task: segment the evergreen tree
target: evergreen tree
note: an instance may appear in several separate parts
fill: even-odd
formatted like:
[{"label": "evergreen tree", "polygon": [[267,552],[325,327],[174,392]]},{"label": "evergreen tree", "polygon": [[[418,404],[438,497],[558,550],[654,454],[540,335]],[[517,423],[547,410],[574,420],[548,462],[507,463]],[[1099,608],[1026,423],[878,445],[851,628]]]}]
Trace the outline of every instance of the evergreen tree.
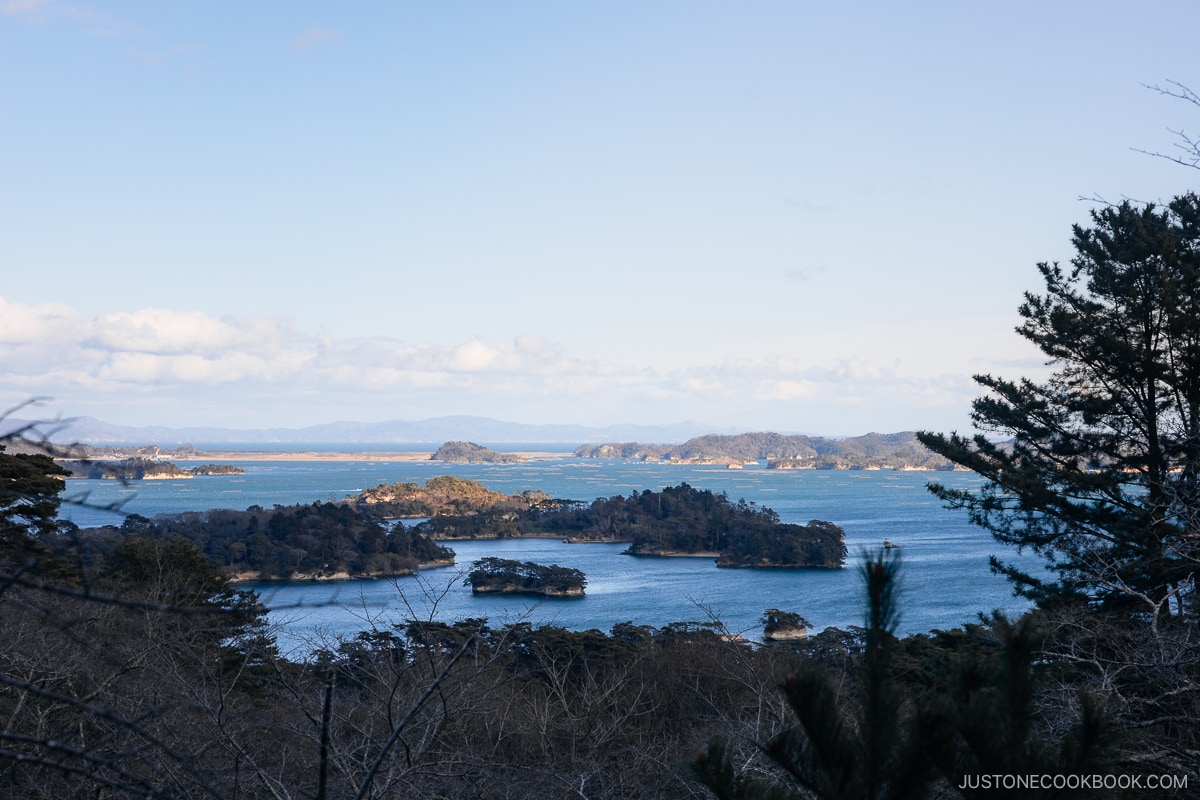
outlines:
[{"label": "evergreen tree", "polygon": [[932,484],[930,489],[951,506],[968,509],[972,522],[988,529],[999,541],[1029,549],[1043,558],[1049,571],[1039,575],[993,558],[993,568],[1011,578],[1019,593],[1043,603],[1076,598],[1115,608],[1136,609],[1155,621],[1163,614],[1189,614],[1200,550],[1200,197],[1188,193],[1163,206],[1125,203],[1092,211],[1092,227],[1074,226],[1072,267],[1040,263],[1045,293],[1027,293],[1019,312],[1024,321],[1016,331],[1039,347],[1055,370],[1045,382],[980,375],[974,379],[990,393],[973,402],[972,421],[981,434],[972,437],[921,433],[925,446],[988,479],[977,491]]},{"label": "evergreen tree", "polygon": [[[900,648],[894,633],[898,620],[899,560],[891,550],[865,557],[863,567],[867,616],[854,691],[840,691],[845,681],[812,658],[804,658],[783,684],[784,695],[798,722],[759,746],[776,770],[771,773],[736,769],[728,742],[717,737],[700,756],[695,768],[701,781],[721,800],[780,800],[798,798],[829,800],[896,800],[936,797],[981,797],[997,793],[967,776],[1093,775],[1108,773],[1109,717],[1089,693],[1080,691],[1074,706],[1048,724],[1037,703],[1045,669],[1038,670],[1047,631],[1032,611],[1013,624],[1000,614],[990,621],[997,645],[988,652],[968,648],[954,656],[956,678],[929,686],[923,699],[915,698],[913,676],[901,679]],[[1024,791],[1005,790],[1004,797],[1042,798],[1064,796],[1057,788],[1037,786]]]},{"label": "evergreen tree", "polygon": [[799,724],[782,731],[761,745],[762,752],[789,777],[785,782],[738,772],[733,766],[725,740],[715,738],[697,762],[698,777],[722,800],[737,800],[814,797],[826,800],[894,800],[922,796],[933,775],[919,736],[890,666],[897,641],[894,634],[898,619],[899,557],[891,550],[864,557],[862,572],[866,594],[866,628],[857,693],[840,698],[838,683],[822,666],[810,660],[801,661],[783,685],[785,697]]},{"label": "evergreen tree", "polygon": [[61,559],[51,553],[45,540],[58,529],[57,515],[60,503],[59,495],[65,484],[63,479],[68,473],[45,454],[10,454],[0,443],[0,572],[18,571],[34,573],[42,577],[64,578],[70,571]]},{"label": "evergreen tree", "polygon": [[[1038,661],[1046,657],[1043,648],[1047,632],[1034,611],[1013,622],[998,614],[990,622],[1000,645],[999,651],[986,656],[965,654],[959,660],[957,681],[921,711],[921,727],[927,756],[953,787],[958,787],[965,798],[995,796],[998,787],[983,786],[977,776],[1096,775],[1111,773],[1111,763],[1106,762],[1110,744],[1109,719],[1102,705],[1086,691],[1080,691],[1068,717],[1060,708],[1052,723],[1037,701]],[[1005,787],[1005,798],[1051,798],[1069,794],[1054,786]],[[1051,736],[1050,728],[1062,731]]]}]

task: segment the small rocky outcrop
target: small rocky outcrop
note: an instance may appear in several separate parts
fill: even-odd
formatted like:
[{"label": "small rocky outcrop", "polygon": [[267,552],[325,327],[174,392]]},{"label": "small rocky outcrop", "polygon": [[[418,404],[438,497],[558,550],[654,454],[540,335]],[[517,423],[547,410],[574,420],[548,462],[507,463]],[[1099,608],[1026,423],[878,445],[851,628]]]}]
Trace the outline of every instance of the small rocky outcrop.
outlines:
[{"label": "small rocky outcrop", "polygon": [[518,463],[524,461],[522,457],[509,453],[501,453],[471,442],[451,441],[443,444],[436,452],[431,455],[430,460],[460,463]]},{"label": "small rocky outcrop", "polygon": [[806,639],[811,625],[808,621],[798,614],[772,608],[765,611],[760,621],[763,623],[763,641],[769,643],[787,642]]},{"label": "small rocky outcrop", "polygon": [[188,470],[193,474],[197,476],[236,475],[241,475],[245,474],[245,469],[234,465],[226,464],[202,464]]},{"label": "small rocky outcrop", "polygon": [[557,565],[546,565],[492,557],[488,557],[475,562],[472,569],[464,581],[464,585],[470,586],[474,594],[498,593],[503,594],[524,594],[552,598],[570,598],[583,597],[587,579],[582,571]]}]

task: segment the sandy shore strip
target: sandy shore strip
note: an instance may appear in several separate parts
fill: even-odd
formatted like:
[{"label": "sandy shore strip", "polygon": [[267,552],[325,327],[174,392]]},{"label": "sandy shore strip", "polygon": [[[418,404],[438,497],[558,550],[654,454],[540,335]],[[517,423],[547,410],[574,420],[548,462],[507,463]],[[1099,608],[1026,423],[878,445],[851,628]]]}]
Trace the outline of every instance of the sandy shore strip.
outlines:
[{"label": "sandy shore strip", "polygon": [[[169,460],[176,462],[235,461],[271,461],[280,462],[303,461],[328,462],[429,462],[434,452],[341,451],[239,451],[223,450],[219,451],[199,451],[190,455],[169,454]],[[573,457],[570,452],[516,452],[511,454],[527,460],[547,460]],[[436,462],[448,464],[468,462]]]}]

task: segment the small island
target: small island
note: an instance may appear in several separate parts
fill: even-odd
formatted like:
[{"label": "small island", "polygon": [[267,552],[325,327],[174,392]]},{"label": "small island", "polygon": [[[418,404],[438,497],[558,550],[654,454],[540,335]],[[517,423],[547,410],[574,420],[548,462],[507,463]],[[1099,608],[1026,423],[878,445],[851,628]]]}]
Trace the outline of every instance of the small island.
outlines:
[{"label": "small island", "polygon": [[524,594],[552,598],[574,598],[583,597],[587,578],[581,570],[555,565],[548,565],[491,557],[474,562],[472,570],[464,581],[464,585],[470,586],[474,594],[498,593],[505,594]]},{"label": "small island", "polygon": [[435,452],[430,456],[430,460],[458,463],[519,463],[524,461],[523,457],[509,453],[501,453],[471,442],[457,441],[451,441],[445,443]]},{"label": "small island", "polygon": [[797,613],[772,608],[766,610],[760,620],[763,625],[763,640],[767,643],[802,641],[806,639],[812,626],[810,622]]},{"label": "small island", "polygon": [[205,463],[189,469],[193,475],[200,476],[235,475],[245,475],[245,470],[241,467],[229,464],[223,464]]}]

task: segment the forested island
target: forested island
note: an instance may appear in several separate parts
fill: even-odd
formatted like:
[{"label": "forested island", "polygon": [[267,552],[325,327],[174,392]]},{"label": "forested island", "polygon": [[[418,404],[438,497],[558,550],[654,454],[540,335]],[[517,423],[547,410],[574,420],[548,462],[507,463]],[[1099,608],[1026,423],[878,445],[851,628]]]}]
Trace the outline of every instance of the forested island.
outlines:
[{"label": "forested island", "polygon": [[440,514],[417,526],[418,530],[440,540],[540,536],[551,536],[571,542],[629,542],[628,554],[643,556],[703,555],[713,557],[721,567],[808,567],[835,568],[843,565],[846,554],[843,530],[835,524],[816,520],[805,525],[783,524],[774,510],[741,501],[734,503],[726,495],[693,488],[686,483],[657,492],[648,490],[625,497],[600,498],[591,503],[557,501],[529,506],[523,509],[497,508],[464,515]]},{"label": "forested island", "polygon": [[501,453],[471,442],[457,441],[449,441],[440,446],[430,457],[431,460],[460,463],[517,463],[525,461],[523,457],[509,453]]},{"label": "forested island", "polygon": [[103,547],[131,534],[162,541],[178,537],[188,541],[211,560],[224,575],[236,580],[316,580],[411,575],[420,565],[453,564],[454,552],[410,528],[398,526],[389,531],[378,519],[347,504],[318,502],[306,505],[278,506],[270,510],[254,505],[244,511],[216,510],[157,516],[152,519],[130,514],[120,526],[82,530],[77,536],[90,547]]},{"label": "forested island", "polygon": [[189,479],[199,476],[228,475],[238,475],[245,474],[245,470],[238,466],[226,464],[203,464],[193,468],[182,468],[170,461],[163,461],[142,457],[136,457],[113,461],[91,460],[64,460],[60,462],[69,472],[71,478],[126,480],[148,480]]},{"label": "forested island", "polygon": [[507,594],[526,594],[552,598],[583,597],[587,578],[581,570],[555,565],[544,565],[536,563],[489,557],[475,561],[464,582],[476,594],[496,593]]},{"label": "forested island", "polygon": [[768,469],[901,469],[948,470],[954,468],[951,461],[934,453],[919,442],[914,431],[890,434],[875,433],[841,439],[759,432],[733,435],[709,435],[693,438],[680,445],[660,445],[631,442],[581,446],[574,451],[575,456],[583,458],[617,458],[665,463],[726,465],[731,466],[765,462]]}]

